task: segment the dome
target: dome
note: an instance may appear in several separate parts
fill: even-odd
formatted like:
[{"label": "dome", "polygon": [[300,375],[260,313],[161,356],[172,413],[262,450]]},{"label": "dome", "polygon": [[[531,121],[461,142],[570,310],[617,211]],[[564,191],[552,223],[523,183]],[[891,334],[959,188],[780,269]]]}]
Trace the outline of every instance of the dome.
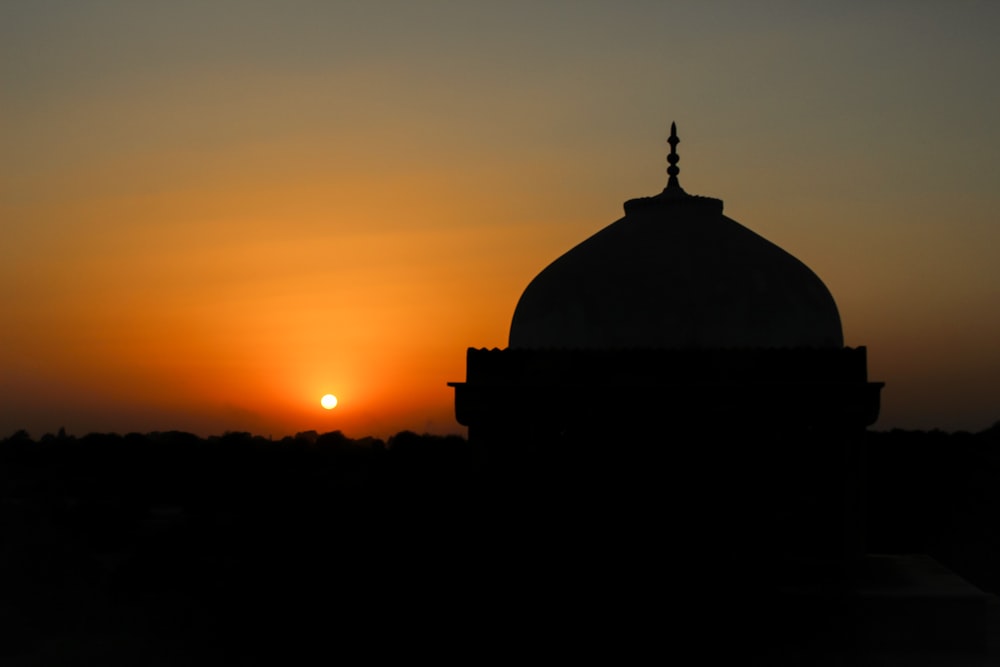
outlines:
[{"label": "dome", "polygon": [[803,262],[722,213],[722,200],[686,194],[677,181],[676,127],[672,127],[668,185],[660,195],[626,201],[625,216],[578,244],[541,271],[525,289],[514,312],[509,339],[510,348],[537,349],[592,349],[839,348],[844,344],[837,306],[823,282]]}]

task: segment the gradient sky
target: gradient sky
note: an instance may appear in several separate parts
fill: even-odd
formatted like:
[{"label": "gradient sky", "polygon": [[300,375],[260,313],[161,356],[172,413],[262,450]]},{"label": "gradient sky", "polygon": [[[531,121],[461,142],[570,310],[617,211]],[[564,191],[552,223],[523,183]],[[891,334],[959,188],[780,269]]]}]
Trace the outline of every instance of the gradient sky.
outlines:
[{"label": "gradient sky", "polygon": [[[402,429],[458,433],[448,381],[463,380],[466,347],[504,347],[515,302],[531,278],[556,256],[622,215],[622,201],[663,189],[669,122],[679,123],[681,182],[688,192],[724,199],[726,214],[798,256],[826,282],[839,305],[847,345],[868,347],[871,379],[886,382],[879,428],[983,429],[1000,419],[1000,85],[1000,2],[598,2],[98,1],[5,0],[0,12],[0,437],[23,427],[36,437],[48,432],[187,430],[206,435],[235,429],[279,436],[310,429],[383,437]],[[341,406],[328,413],[318,403],[326,391],[338,395]]]}]

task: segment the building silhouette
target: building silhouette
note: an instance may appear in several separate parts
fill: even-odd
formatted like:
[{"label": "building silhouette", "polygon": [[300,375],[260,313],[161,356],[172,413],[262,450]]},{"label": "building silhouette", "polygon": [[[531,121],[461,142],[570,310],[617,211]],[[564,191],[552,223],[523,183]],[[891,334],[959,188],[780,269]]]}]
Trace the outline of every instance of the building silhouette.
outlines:
[{"label": "building silhouette", "polygon": [[838,306],[822,281],[795,257],[725,215],[722,200],[687,194],[679,184],[676,126],[671,126],[668,182],[661,194],[625,201],[625,216],[585,240],[545,267],[524,290],[513,315],[507,350],[468,349],[466,382],[455,383],[457,420],[468,427],[470,441],[481,445],[514,474],[530,474],[529,467],[543,467],[546,478],[567,466],[580,468],[578,478],[597,469],[615,470],[630,495],[643,490],[654,496],[668,490],[668,504],[686,508],[681,539],[706,544],[756,542],[760,556],[844,558],[861,554],[860,437],[878,416],[881,384],[867,381],[866,348],[844,348]]},{"label": "building silhouette", "polygon": [[[529,506],[519,518],[575,525],[545,545],[559,551],[558,540],[568,544],[562,562],[588,562],[589,571],[612,571],[635,590],[655,590],[694,619],[673,629],[688,638],[738,634],[764,651],[789,639],[803,651],[902,650],[985,651],[985,596],[925,557],[879,557],[866,554],[864,535],[864,435],[878,417],[883,384],[868,379],[866,347],[845,348],[837,304],[819,277],[795,257],[723,214],[722,200],[689,194],[680,186],[676,126],[671,126],[667,187],[658,195],[625,201],[624,216],[573,247],[542,270],[524,290],[513,314],[507,349],[468,349],[465,381],[453,382],[457,420],[468,428],[469,442],[483,448],[512,505]],[[612,559],[580,556],[597,543],[618,552]],[[733,598],[745,606],[738,623],[718,621],[733,611]],[[664,585],[664,571],[684,573]]]}]

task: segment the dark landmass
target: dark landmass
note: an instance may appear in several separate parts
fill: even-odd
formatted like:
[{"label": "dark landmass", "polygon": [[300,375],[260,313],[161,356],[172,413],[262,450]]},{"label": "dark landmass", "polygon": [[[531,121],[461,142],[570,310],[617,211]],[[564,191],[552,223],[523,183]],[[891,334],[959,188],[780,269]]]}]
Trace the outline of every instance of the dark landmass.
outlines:
[{"label": "dark landmass", "polygon": [[[490,456],[459,437],[400,433],[386,440],[309,432],[277,441],[238,432],[204,439],[184,432],[31,436],[20,431],[0,442],[0,663],[7,665],[78,665],[303,664],[307,656],[325,662],[360,654],[372,660],[402,655],[469,661],[549,653],[562,661],[573,653],[628,663],[661,639],[669,608],[682,608],[693,644],[715,597],[756,588],[757,571],[717,571],[711,580],[689,581],[684,564],[711,558],[699,544],[672,542],[670,524],[681,512],[697,518],[698,499],[682,509],[657,507],[657,471],[621,477],[609,483],[599,456],[567,481],[550,468],[522,476],[493,467]],[[929,553],[980,588],[1000,594],[1000,423],[981,433],[895,431],[867,433],[867,545],[872,553]],[[733,552],[753,551],[753,544],[732,544]],[[532,469],[531,452],[524,455],[524,470]],[[619,444],[608,442],[608,461]]]}]

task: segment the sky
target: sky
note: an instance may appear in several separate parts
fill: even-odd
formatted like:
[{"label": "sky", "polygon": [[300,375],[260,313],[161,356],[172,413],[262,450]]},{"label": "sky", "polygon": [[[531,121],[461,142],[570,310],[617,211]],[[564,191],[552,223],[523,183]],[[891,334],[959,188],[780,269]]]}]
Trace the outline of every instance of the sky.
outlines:
[{"label": "sky", "polygon": [[[678,124],[681,182],[689,193],[722,198],[726,214],[792,253],[822,277],[838,303],[847,346],[867,346],[870,380],[886,382],[878,428],[981,430],[1000,420],[1000,169],[999,2],[556,1],[188,1],[4,0],[0,14],[0,438],[24,428],[31,434],[182,430],[207,435],[239,430],[277,437],[311,429],[385,437],[400,430],[459,434],[449,381],[463,381],[467,347],[504,347],[517,298],[534,275],[570,247],[621,217],[624,200],[658,193],[664,186],[670,121]],[[328,412],[318,402],[325,392],[341,402]]]}]

